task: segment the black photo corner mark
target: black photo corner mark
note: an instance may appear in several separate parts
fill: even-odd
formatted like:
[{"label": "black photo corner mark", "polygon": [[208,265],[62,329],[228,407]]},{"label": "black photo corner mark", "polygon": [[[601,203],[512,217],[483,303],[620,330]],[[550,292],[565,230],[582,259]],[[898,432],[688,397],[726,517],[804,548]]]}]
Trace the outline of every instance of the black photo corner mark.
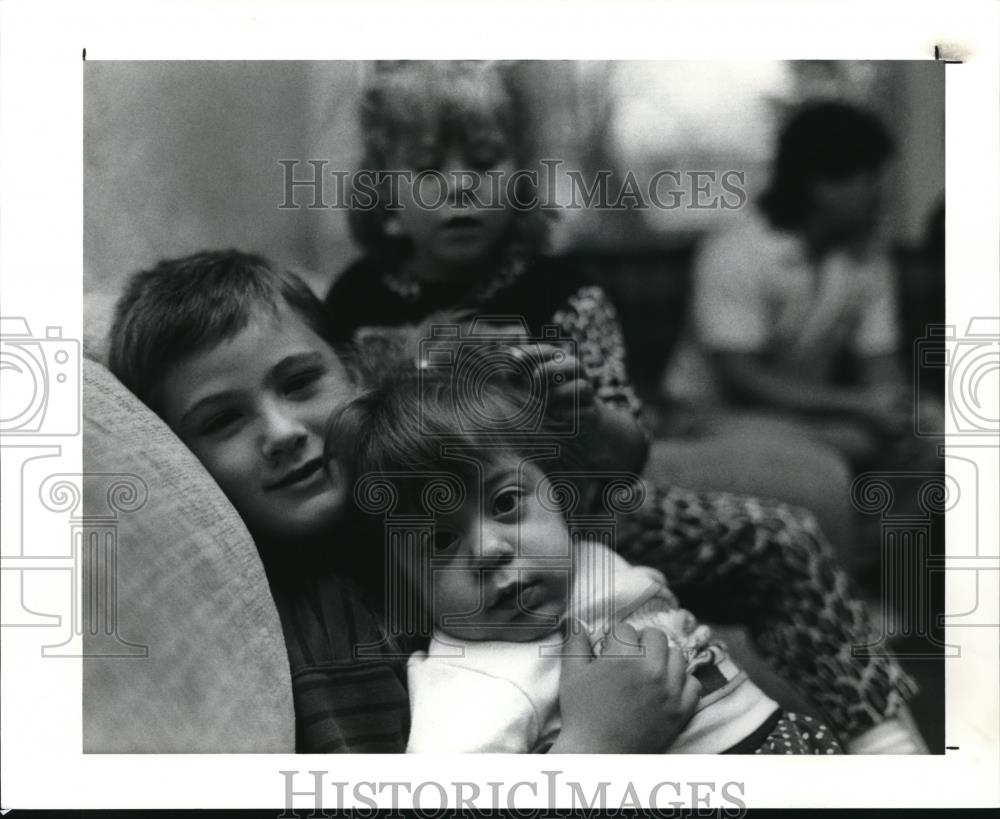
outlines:
[{"label": "black photo corner mark", "polygon": [[948,64],[960,64],[964,62],[965,55],[960,46],[953,44],[938,44],[934,46],[934,59]]},{"label": "black photo corner mark", "polygon": [[82,51],[82,59],[85,63],[86,59],[86,48],[83,48]]}]

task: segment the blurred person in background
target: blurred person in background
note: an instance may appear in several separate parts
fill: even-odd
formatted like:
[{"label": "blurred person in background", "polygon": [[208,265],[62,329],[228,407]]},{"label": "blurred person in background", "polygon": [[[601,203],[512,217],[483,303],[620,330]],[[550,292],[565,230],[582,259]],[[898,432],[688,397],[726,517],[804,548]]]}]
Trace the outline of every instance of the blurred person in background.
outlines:
[{"label": "blurred person in background", "polygon": [[730,405],[778,414],[790,422],[789,435],[799,431],[840,451],[858,469],[882,461],[887,453],[907,446],[912,427],[912,399],[897,358],[902,344],[894,270],[878,229],[884,209],[884,171],[894,148],[887,130],[875,116],[843,103],[827,102],[806,106],[790,119],[780,136],[771,185],[742,224],[707,243],[696,269],[694,319],[701,346],[708,352],[717,381]]}]

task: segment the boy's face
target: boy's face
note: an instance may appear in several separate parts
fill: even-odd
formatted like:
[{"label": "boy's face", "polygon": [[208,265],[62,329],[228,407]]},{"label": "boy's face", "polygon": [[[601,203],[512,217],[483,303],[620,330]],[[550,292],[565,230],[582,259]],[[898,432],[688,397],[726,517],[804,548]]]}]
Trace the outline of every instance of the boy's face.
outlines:
[{"label": "boy's face", "polygon": [[169,370],[162,384],[164,419],[208,469],[257,539],[285,538],[289,543],[322,535],[340,515],[350,487],[336,463],[331,464],[329,478],[324,469],[323,454],[326,423],[333,409],[351,397],[354,391],[346,371],[329,346],[295,313],[283,306],[274,315],[261,310],[240,333],[218,345],[195,354]]},{"label": "boy's face", "polygon": [[432,607],[431,616],[435,627],[458,638],[470,640],[501,640],[521,642],[536,639],[555,630],[567,606],[571,564],[569,534],[562,513],[548,508],[539,501],[538,488],[544,477],[538,467],[510,456],[485,468],[482,498],[473,491],[456,513],[440,518],[434,535],[430,595],[424,602]]},{"label": "boy's face", "polygon": [[413,242],[415,272],[423,281],[446,281],[454,276],[467,274],[467,265],[478,262],[488,256],[509,229],[512,215],[508,194],[513,186],[514,161],[498,146],[491,143],[462,149],[450,148],[439,156],[436,151],[399,156],[397,166],[410,171],[410,178],[401,180],[399,187],[399,202],[402,209],[394,213],[399,225],[399,233]]}]

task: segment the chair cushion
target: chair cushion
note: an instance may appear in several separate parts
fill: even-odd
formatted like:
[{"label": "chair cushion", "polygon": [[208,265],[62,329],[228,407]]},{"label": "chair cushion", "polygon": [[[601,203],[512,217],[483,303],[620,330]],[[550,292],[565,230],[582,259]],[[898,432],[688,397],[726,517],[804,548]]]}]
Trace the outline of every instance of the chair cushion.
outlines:
[{"label": "chair cushion", "polygon": [[[202,466],[164,424],[99,364],[85,359],[83,366],[83,494],[84,532],[95,543],[108,544],[107,532],[115,532],[117,556],[117,571],[107,573],[116,584],[117,609],[97,624],[84,622],[83,739],[85,752],[282,753],[294,751],[294,720],[290,673],[279,619],[257,550],[239,516]],[[87,548],[84,559],[85,578],[114,565],[106,553]],[[94,610],[95,596],[94,583],[84,583],[84,612]]]}]

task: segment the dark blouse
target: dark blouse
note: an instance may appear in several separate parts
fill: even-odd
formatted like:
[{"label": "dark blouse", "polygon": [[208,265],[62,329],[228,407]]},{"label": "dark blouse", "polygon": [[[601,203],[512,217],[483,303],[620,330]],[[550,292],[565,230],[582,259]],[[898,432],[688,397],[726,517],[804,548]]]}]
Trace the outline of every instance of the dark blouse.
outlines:
[{"label": "dark blouse", "polygon": [[598,396],[606,402],[640,414],[641,405],[627,376],[623,334],[615,308],[605,292],[577,270],[559,259],[542,257],[529,264],[515,266],[472,293],[456,291],[453,287],[406,282],[380,268],[373,259],[363,258],[349,267],[335,282],[326,299],[334,337],[339,342],[351,342],[362,328],[387,328],[419,324],[435,314],[448,310],[470,310],[480,315],[518,317],[526,323],[533,337],[542,339],[544,326],[556,325],[563,334],[576,342],[578,356]]}]

